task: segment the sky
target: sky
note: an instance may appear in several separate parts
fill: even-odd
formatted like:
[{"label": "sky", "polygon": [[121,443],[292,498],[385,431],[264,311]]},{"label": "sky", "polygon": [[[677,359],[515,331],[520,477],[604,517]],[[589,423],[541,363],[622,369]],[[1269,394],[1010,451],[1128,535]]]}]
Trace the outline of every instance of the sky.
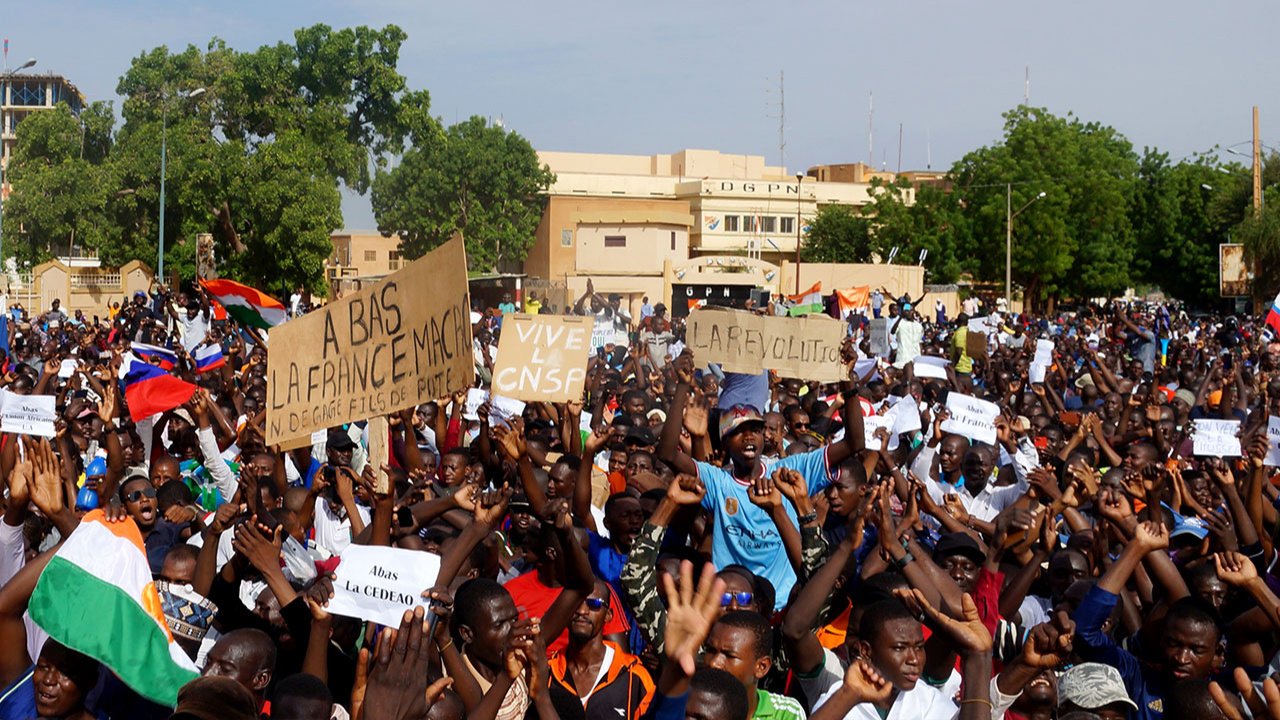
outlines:
[{"label": "sky", "polygon": [[[975,2],[795,1],[499,2],[442,3],[431,0],[221,0],[73,2],[9,2],[0,18],[0,35],[10,39],[10,67],[35,56],[38,70],[66,75],[91,100],[116,100],[115,85],[134,57],[156,46],[205,48],[214,35],[242,51],[293,39],[294,29],[321,23],[335,27],[396,24],[407,32],[398,67],[411,88],[431,91],[432,111],[448,124],[475,115],[499,118],[541,150],[648,155],[695,148],[764,156],[770,165],[779,163],[778,75],[785,76],[785,163],[792,173],[819,164],[867,161],[897,170],[901,126],[901,170],[945,169],[970,150],[1000,140],[1004,113],[1022,102],[1029,67],[1031,105],[1113,126],[1137,148],[1156,146],[1176,159],[1219,146],[1249,151],[1252,105],[1260,107],[1263,144],[1280,145],[1280,101],[1275,92],[1280,47],[1271,36],[1280,23],[1280,2],[1241,2]],[[376,227],[368,199],[345,190],[342,209],[347,228]],[[869,93],[874,95],[873,135],[869,154]]]}]

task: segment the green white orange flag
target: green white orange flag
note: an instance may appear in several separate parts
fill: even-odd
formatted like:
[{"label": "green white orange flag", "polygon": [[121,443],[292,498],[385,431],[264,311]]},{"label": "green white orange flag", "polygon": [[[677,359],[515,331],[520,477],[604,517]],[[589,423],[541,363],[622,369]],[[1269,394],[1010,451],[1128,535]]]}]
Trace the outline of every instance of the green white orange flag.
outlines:
[{"label": "green white orange flag", "polygon": [[252,288],[230,280],[218,279],[201,282],[202,286],[241,324],[263,329],[267,329],[285,323],[287,316],[284,305],[272,297]]},{"label": "green white orange flag", "polygon": [[799,316],[814,313],[819,313],[823,311],[823,305],[820,281],[806,291],[788,298],[793,304],[789,311],[790,316]]},{"label": "green white orange flag", "polygon": [[175,642],[166,625],[159,595],[153,582],[139,528],[131,519],[107,524],[103,510],[95,510],[86,515],[50,561],[38,580],[28,608],[32,620],[58,642],[100,661],[141,697],[171,707],[175,705],[179,688],[198,675],[195,665]]}]

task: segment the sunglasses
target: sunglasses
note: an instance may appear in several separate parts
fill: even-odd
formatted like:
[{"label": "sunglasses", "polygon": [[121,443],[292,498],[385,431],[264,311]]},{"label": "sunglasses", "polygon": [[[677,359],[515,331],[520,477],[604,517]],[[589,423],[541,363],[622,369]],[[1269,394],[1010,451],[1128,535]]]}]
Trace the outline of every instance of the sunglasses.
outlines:
[{"label": "sunglasses", "polygon": [[721,603],[722,607],[730,606],[735,600],[739,606],[747,605],[752,603],[754,597],[752,592],[741,592],[733,593],[727,592],[722,595],[722,599]]},{"label": "sunglasses", "polygon": [[595,598],[587,597],[585,602],[589,610],[593,611],[597,611],[603,608],[605,604],[605,600],[601,598]]},{"label": "sunglasses", "polygon": [[143,489],[133,491],[127,494],[125,498],[127,502],[134,503],[139,502],[144,496],[150,498],[155,498],[157,493],[154,487],[148,486]]}]

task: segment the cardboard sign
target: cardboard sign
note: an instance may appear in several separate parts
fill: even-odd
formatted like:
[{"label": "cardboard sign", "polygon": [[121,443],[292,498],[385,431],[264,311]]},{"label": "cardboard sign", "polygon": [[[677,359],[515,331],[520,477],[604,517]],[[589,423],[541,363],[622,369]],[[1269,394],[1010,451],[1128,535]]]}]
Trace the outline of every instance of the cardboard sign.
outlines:
[{"label": "cardboard sign", "polygon": [[890,352],[889,333],[889,322],[888,318],[873,318],[870,322],[868,331],[870,352],[878,357],[888,357]]},{"label": "cardboard sign", "polygon": [[510,314],[504,317],[502,334],[494,367],[491,390],[496,394],[526,401],[563,402],[582,398],[594,324],[591,318],[545,315]]},{"label": "cardboard sign", "polygon": [[425,590],[434,586],[440,567],[440,558],[431,553],[389,547],[352,544],[343,551],[333,584],[334,597],[329,600],[328,612],[374,622],[397,628],[405,610],[428,604],[420,595]]},{"label": "cardboard sign", "polygon": [[946,369],[949,364],[948,360],[941,357],[920,355],[913,360],[913,373],[914,377],[932,379],[947,380],[947,376]]},{"label": "cardboard sign", "polygon": [[1237,436],[1241,423],[1237,420],[1225,420],[1197,419],[1193,422],[1193,454],[1198,456],[1235,457],[1242,456],[1242,446]]},{"label": "cardboard sign", "polygon": [[1269,416],[1267,428],[1266,432],[1269,443],[1269,450],[1263,461],[1265,466],[1280,466],[1280,417],[1274,416]]},{"label": "cardboard sign", "polygon": [[387,473],[382,470],[382,465],[390,465],[390,443],[388,419],[384,416],[375,416],[369,420],[367,427],[368,435],[368,455],[367,464],[373,467],[375,474],[375,492],[382,494],[389,493],[389,479]]},{"label": "cardboard sign", "polygon": [[20,395],[0,388],[0,431],[5,432],[52,438],[56,436],[55,422],[57,415],[55,407],[56,397],[52,395]]},{"label": "cardboard sign", "polygon": [[273,329],[268,364],[266,443],[270,445],[308,436],[315,430],[389,413],[442,397],[475,379],[465,252],[461,238],[456,238],[376,284]]},{"label": "cardboard sign", "polygon": [[847,379],[847,369],[841,361],[840,350],[846,333],[844,322],[819,315],[809,315],[797,318],[760,316],[749,312],[714,308],[704,308],[692,312],[687,322],[686,341],[698,364],[719,363],[724,371],[751,374],[758,374],[771,369],[783,377],[822,382],[835,382]]},{"label": "cardboard sign", "polygon": [[955,392],[950,392],[947,397],[946,406],[951,416],[940,425],[943,432],[958,434],[976,441],[991,444],[996,442],[997,434],[994,422],[999,415],[999,407],[994,403],[978,399]]}]

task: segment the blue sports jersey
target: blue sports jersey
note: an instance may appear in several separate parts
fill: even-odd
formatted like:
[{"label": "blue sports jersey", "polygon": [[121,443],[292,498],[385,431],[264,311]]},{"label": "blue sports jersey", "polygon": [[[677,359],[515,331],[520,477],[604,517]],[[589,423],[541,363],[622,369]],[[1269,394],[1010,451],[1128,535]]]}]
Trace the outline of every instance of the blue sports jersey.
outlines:
[{"label": "blue sports jersey", "polygon": [[[775,524],[766,511],[751,503],[749,493],[750,481],[736,479],[729,471],[698,461],[698,473],[707,490],[701,505],[715,513],[712,552],[713,563],[718,569],[733,564],[740,564],[771,582],[776,590],[775,612],[786,605],[796,577]],[[830,485],[831,479],[826,447],[775,461],[762,461],[763,473],[770,475],[777,469],[786,468],[798,471],[804,476],[811,496]],[[784,500],[785,510],[792,523],[799,525],[793,505]]]}]

